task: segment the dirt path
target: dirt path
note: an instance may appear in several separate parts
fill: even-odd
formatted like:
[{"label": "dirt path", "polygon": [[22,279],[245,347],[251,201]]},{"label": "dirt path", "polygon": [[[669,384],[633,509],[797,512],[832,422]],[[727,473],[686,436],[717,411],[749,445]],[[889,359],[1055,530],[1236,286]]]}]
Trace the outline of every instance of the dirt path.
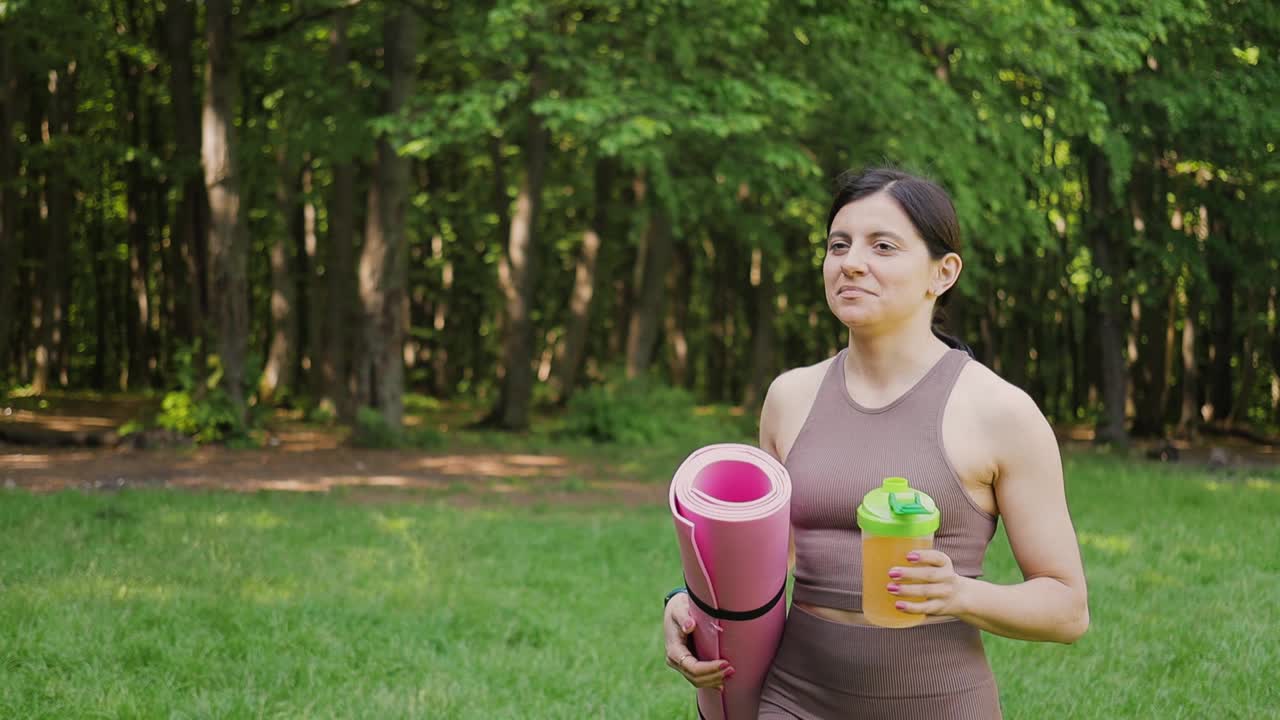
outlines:
[{"label": "dirt path", "polygon": [[[141,408],[116,401],[77,401],[44,408],[9,402],[0,407],[0,486],[46,492],[73,489],[108,492],[124,488],[216,489],[238,491],[338,492],[344,500],[356,502],[445,502],[455,505],[581,505],[662,506],[666,501],[667,484],[656,478],[640,478],[611,464],[555,453],[528,453],[475,450],[430,452],[367,450],[344,447],[341,434],[283,422],[273,430],[269,449],[233,450],[216,447],[137,450],[113,446],[114,428]],[[1251,444],[1234,438],[1204,438],[1198,445],[1177,444],[1180,465],[1217,469],[1280,466],[1280,447]],[[1064,448],[1087,448],[1091,439],[1088,428],[1057,428]],[[105,433],[95,447],[53,447],[11,443],[14,437],[35,437],[49,445],[84,444],[84,434]],[[1158,444],[1146,443],[1130,450],[1137,460]]]},{"label": "dirt path", "polygon": [[630,477],[607,465],[561,455],[471,451],[438,453],[355,449],[341,446],[337,435],[311,430],[288,430],[275,432],[272,449],[232,450],[217,447],[139,450],[104,448],[45,448],[0,444],[0,485],[44,492],[72,489],[105,491],[151,487],[253,491],[327,492],[341,488],[343,497],[358,502],[443,500],[455,505],[498,504],[527,505],[537,503],[581,505],[599,504],[658,505],[665,501],[666,485]]}]

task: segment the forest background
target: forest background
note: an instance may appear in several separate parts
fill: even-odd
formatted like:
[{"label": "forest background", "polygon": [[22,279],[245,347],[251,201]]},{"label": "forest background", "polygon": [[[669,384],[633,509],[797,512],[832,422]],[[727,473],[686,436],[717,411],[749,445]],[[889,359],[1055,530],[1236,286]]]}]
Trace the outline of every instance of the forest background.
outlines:
[{"label": "forest background", "polygon": [[[824,359],[844,343],[844,331],[826,309],[820,278],[825,213],[835,177],[846,168],[889,161],[929,173],[953,193],[964,231],[966,268],[947,323],[992,368],[1030,393],[1055,423],[1095,427],[1098,440],[1192,436],[1202,430],[1259,436],[1280,425],[1279,238],[1280,16],[1264,2],[1013,0],[999,3],[819,2],[304,0],[299,2],[10,0],[0,3],[0,386],[31,397],[62,389],[137,393],[164,400],[160,423],[203,438],[252,440],[263,410],[278,408],[400,432],[406,391],[434,402],[470,402],[481,424],[518,431],[567,404],[582,417],[643,401],[725,403],[752,411],[778,371]],[[581,428],[609,440],[617,434],[590,417]]]}]

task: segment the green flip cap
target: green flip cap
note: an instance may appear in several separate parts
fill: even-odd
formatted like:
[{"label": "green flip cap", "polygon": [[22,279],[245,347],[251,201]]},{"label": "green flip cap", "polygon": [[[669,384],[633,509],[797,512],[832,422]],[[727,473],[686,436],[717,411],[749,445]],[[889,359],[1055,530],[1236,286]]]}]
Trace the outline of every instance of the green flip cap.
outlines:
[{"label": "green flip cap", "polygon": [[857,510],[857,521],[860,528],[875,535],[893,537],[921,537],[930,535],[938,529],[940,522],[940,514],[933,499],[926,494],[911,488],[906,478],[899,477],[884,478],[882,486],[872,490],[865,495]]}]

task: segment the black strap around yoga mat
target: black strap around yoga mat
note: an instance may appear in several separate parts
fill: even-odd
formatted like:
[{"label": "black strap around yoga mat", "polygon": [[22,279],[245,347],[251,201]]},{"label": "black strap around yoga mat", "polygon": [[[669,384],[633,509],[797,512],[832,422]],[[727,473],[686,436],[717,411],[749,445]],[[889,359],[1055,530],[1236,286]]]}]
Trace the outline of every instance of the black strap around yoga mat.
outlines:
[{"label": "black strap around yoga mat", "polygon": [[[691,590],[688,591],[688,595],[695,605],[708,615],[719,620],[738,621],[746,621],[758,618],[766,614],[784,597],[786,585],[785,581],[774,597],[764,605],[756,609],[748,611],[733,611],[715,608],[706,603]],[[684,585],[688,586],[687,579]]]}]

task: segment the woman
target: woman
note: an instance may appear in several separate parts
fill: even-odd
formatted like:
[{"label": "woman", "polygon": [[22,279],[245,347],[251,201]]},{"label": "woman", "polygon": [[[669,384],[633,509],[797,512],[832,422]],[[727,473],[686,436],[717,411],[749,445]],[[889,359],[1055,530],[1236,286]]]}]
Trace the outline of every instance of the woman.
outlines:
[{"label": "woman", "polygon": [[[997,689],[982,646],[980,630],[1018,639],[1072,643],[1089,627],[1085,579],[1065,497],[1061,462],[1054,434],[1032,399],[960,350],[959,343],[933,329],[936,307],[944,304],[962,269],[958,220],[951,200],[936,183],[892,169],[874,169],[844,178],[829,213],[824,279],[828,307],[849,330],[847,348],[823,363],[786,372],[772,382],[760,418],[760,446],[785,464],[793,482],[791,560],[795,578],[793,601],[780,646],[762,693],[759,718],[920,717],[969,720],[1001,717]],[[942,513],[934,549],[908,554],[874,590],[895,593],[899,609],[928,616],[922,625],[902,630],[873,627],[861,616],[860,545],[854,512],[863,495],[887,477],[902,475],[935,499]],[[719,687],[734,671],[725,661],[698,662],[686,646],[693,624],[687,593],[669,595],[664,620],[668,663],[697,687]],[[1014,585],[998,585],[976,579],[1000,516],[1025,581]]]}]

